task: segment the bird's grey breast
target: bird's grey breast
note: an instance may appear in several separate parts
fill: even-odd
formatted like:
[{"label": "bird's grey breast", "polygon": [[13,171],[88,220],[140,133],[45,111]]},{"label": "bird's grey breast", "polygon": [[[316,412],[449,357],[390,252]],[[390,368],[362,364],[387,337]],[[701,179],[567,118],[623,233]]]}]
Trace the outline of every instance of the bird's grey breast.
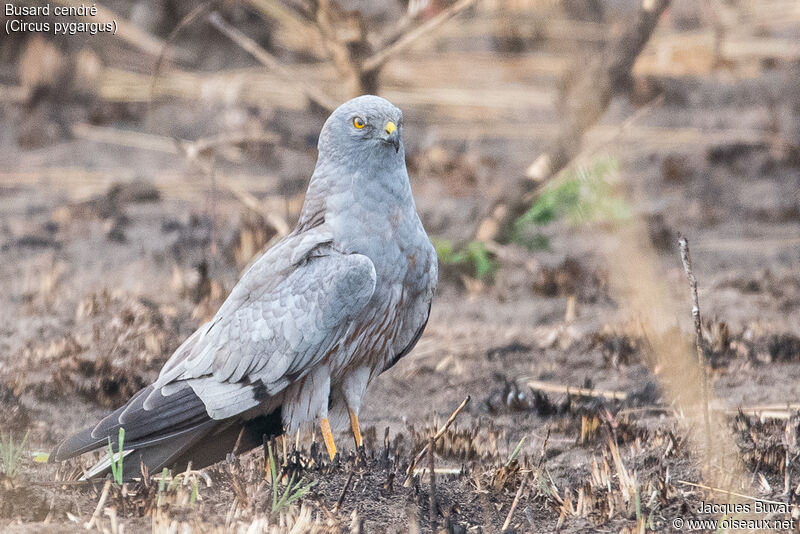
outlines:
[{"label": "bird's grey breast", "polygon": [[364,219],[369,224],[358,224],[360,230],[352,236],[349,245],[357,252],[370,258],[375,266],[376,276],[375,290],[370,301],[353,326],[353,342],[352,362],[367,362],[373,368],[373,375],[379,374],[387,364],[413,342],[416,335],[426,322],[430,304],[437,281],[436,253],[426,233],[412,204],[404,209],[386,210],[381,214]]}]

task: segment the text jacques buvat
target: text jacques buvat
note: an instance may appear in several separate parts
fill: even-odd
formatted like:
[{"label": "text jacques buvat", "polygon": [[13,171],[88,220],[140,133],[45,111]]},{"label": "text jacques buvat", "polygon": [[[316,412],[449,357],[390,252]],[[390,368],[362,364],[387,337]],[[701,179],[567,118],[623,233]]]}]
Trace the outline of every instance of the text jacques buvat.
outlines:
[{"label": "text jacques buvat", "polygon": [[97,21],[93,20],[98,14],[98,9],[95,4],[65,5],[54,5],[46,4],[28,5],[4,3],[5,31],[7,35],[14,33],[50,33],[64,35],[88,34],[93,35],[100,33],[116,34],[117,28],[117,20],[109,20]]}]

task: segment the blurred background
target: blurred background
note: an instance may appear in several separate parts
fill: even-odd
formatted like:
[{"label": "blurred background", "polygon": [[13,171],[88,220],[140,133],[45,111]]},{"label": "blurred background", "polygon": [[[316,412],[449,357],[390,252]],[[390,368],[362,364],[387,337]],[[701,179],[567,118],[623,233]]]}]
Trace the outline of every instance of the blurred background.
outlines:
[{"label": "blurred background", "polygon": [[[315,163],[317,134],[331,108],[360,93],[376,93],[403,109],[407,165],[421,218],[440,255],[440,285],[428,330],[415,351],[371,388],[362,417],[377,444],[385,426],[421,439],[434,414],[446,415],[469,394],[463,428],[440,452],[443,462],[507,457],[524,436],[523,454],[547,458],[553,488],[527,490],[514,522],[530,526],[533,516],[552,529],[560,518],[577,531],[603,521],[618,527],[641,525],[641,517],[620,512],[633,506],[632,487],[620,487],[618,511],[568,505],[588,475],[592,455],[608,453],[605,427],[621,434],[613,443],[642,442],[670,425],[684,434],[702,384],[693,344],[690,292],[678,250],[678,236],[689,238],[702,312],[701,348],[710,384],[710,407],[723,452],[747,473],[763,473],[763,495],[793,499],[783,480],[795,469],[796,438],[765,454],[775,436],[798,434],[794,415],[800,362],[800,4],[790,0],[456,0],[254,0],[202,3],[184,0],[105,0],[94,17],[0,16],[3,27],[13,20],[50,24],[50,31],[6,32],[0,42],[0,426],[44,450],[148,384],[178,344],[215,311],[250,260],[293,228]],[[674,470],[698,482],[707,447],[676,452]],[[655,487],[663,472],[644,469],[647,444],[631,452],[643,488]],[[744,435],[737,410],[764,423],[764,413],[778,414],[778,423]],[[700,496],[676,490],[661,504],[646,504],[658,515]],[[567,391],[575,386],[602,393],[578,400]],[[88,23],[111,23],[117,34],[91,32]],[[507,511],[517,486],[499,483]],[[38,518],[21,504],[3,517]],[[31,478],[44,475],[29,461],[25,473]],[[54,23],[69,24],[66,35],[54,35]],[[57,0],[50,8],[79,3]]]}]

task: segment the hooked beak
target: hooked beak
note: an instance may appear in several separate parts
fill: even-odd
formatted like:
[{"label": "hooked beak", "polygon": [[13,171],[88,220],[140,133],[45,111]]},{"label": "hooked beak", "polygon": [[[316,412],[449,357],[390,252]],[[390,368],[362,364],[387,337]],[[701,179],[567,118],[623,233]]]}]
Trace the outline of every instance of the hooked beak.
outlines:
[{"label": "hooked beak", "polygon": [[400,140],[399,133],[396,126],[394,122],[388,121],[385,126],[384,134],[382,138],[384,142],[393,146],[396,152],[398,152],[400,147]]}]

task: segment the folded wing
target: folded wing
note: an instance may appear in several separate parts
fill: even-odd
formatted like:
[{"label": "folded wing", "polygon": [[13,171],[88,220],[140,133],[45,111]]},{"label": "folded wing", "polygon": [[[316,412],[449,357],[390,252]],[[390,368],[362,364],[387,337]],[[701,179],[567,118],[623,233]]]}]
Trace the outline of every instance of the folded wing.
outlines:
[{"label": "folded wing", "polygon": [[360,254],[344,254],[334,249],[324,233],[315,231],[290,236],[258,260],[239,281],[214,318],[187,339],[165,365],[155,383],[137,393],[123,406],[94,426],[71,437],[58,446],[51,457],[54,462],[106,445],[108,438],[115,442],[119,427],[125,427],[125,449],[137,449],[143,458],[156,458],[159,465],[147,465],[152,471],[187,453],[198,440],[225,429],[240,415],[266,401],[312,370],[341,340],[353,320],[369,302],[375,287],[375,269],[370,259]]}]

